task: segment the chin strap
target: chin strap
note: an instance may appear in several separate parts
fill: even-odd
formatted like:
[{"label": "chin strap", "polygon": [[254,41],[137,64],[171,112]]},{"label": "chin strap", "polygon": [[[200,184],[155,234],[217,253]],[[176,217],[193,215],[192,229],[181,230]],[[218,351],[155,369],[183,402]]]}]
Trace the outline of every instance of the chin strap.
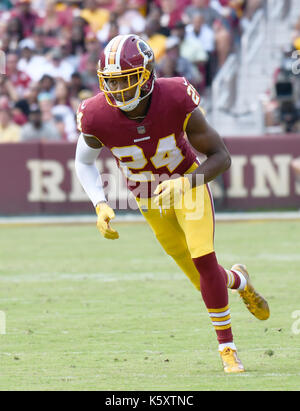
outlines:
[{"label": "chin strap", "polygon": [[[139,97],[135,101],[136,96],[131,100],[135,100],[124,106],[119,106],[119,104],[122,104],[116,101],[116,103],[121,110],[126,112],[134,110],[138,105],[138,104],[152,93],[154,86],[154,82],[153,80],[151,88],[143,97]],[[136,94],[137,96],[138,90],[138,89],[137,87]]]},{"label": "chin strap", "polygon": [[119,102],[116,100],[115,101],[119,109],[120,109],[123,111],[131,111],[136,108],[140,101],[140,98],[137,98],[139,91],[138,86],[136,89],[135,97],[134,95],[133,99],[129,100],[125,106],[124,107],[123,103]]}]

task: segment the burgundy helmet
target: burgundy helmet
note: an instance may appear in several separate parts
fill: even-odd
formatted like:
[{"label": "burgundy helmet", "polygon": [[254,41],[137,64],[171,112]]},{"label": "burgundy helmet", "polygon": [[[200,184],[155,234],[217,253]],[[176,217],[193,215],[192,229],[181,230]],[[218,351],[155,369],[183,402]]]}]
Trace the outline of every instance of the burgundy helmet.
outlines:
[{"label": "burgundy helmet", "polygon": [[[143,99],[147,97],[153,90],[155,78],[156,78],[154,68],[155,63],[154,58],[154,54],[151,48],[143,39],[136,35],[130,34],[128,35],[118,35],[111,40],[102,52],[99,60],[97,73],[99,80],[100,88],[104,93],[107,101],[111,106],[120,108],[125,111],[133,110],[139,103]],[[108,84],[111,79],[116,77],[125,79],[126,86],[120,90],[114,91],[110,90]],[[124,93],[136,87],[135,97],[126,101]],[[118,100],[115,98],[118,93]]]}]

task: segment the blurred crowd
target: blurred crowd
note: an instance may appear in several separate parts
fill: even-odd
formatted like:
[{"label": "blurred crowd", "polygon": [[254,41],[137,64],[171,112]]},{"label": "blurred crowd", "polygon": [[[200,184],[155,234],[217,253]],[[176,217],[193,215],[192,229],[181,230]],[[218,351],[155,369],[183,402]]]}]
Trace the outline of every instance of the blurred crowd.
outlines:
[{"label": "blurred crowd", "polygon": [[[274,73],[272,86],[272,90],[267,90],[265,95],[263,95],[263,104],[265,116],[265,124],[267,130],[282,131],[289,133],[300,133],[300,15],[292,29],[291,41],[285,45],[281,53],[281,59],[280,64]],[[300,176],[300,167],[298,173]]]},{"label": "blurred crowd", "polygon": [[0,66],[0,142],[11,142],[26,141],[35,139],[75,141],[78,136],[75,113],[81,101],[99,92],[96,70],[100,52],[113,37],[119,34],[135,33],[143,37],[153,49],[156,59],[156,73],[160,77],[184,76],[202,93],[208,90],[214,77],[230,53],[239,47],[241,33],[264,0],[63,0],[1,0],[0,9],[0,59],[6,63]]}]

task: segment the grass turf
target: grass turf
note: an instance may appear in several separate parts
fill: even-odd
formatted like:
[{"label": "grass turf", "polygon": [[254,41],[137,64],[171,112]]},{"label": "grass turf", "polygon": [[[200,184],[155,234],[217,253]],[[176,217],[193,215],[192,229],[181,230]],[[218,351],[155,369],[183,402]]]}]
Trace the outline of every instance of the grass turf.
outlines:
[{"label": "grass turf", "polygon": [[246,369],[246,373],[235,375],[224,375],[217,350],[216,338],[200,294],[193,287],[172,260],[160,248],[148,226],[144,224],[114,224],[121,234],[118,241],[104,241],[94,226],[22,226],[0,227],[0,309],[6,314],[6,334],[0,336],[0,390],[186,390],[190,391],[215,390],[300,390],[300,335],[292,314],[300,309],[298,268],[300,259],[299,248],[300,222],[284,222],[218,223],[216,229],[216,251],[220,263],[227,267],[237,262],[246,263],[256,288],[268,299],[271,311],[271,318],[264,322],[257,321],[247,310],[238,296],[229,291],[234,336],[240,357]]}]

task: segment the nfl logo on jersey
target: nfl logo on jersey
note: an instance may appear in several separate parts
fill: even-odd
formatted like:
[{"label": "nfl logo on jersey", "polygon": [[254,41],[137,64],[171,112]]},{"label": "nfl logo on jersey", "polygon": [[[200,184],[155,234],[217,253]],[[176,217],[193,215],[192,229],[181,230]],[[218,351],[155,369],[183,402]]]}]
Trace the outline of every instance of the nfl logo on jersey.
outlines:
[{"label": "nfl logo on jersey", "polygon": [[145,126],[138,126],[137,128],[137,132],[140,134],[145,134],[146,131]]}]

